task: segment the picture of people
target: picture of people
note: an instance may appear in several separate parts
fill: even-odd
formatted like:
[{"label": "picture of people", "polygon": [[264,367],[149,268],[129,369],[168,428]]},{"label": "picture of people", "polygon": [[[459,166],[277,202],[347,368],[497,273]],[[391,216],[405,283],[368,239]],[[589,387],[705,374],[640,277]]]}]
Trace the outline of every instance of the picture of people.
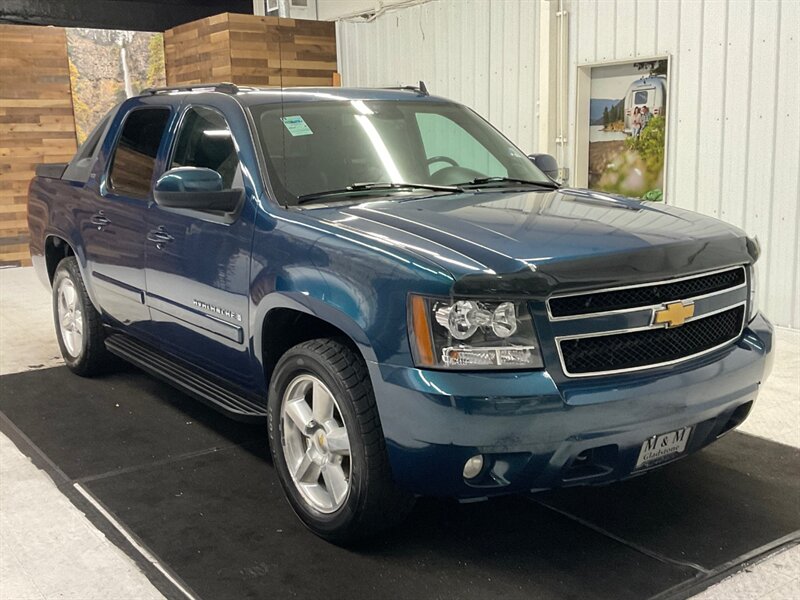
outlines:
[{"label": "picture of people", "polygon": [[641,110],[639,106],[634,107],[634,113],[632,121],[633,128],[633,134],[637,139],[641,132],[641,127],[642,123],[641,118]]},{"label": "picture of people", "polygon": [[664,163],[666,134],[667,96],[668,87],[666,59],[592,68],[589,119],[588,187],[592,189],[656,201],[663,200]]}]

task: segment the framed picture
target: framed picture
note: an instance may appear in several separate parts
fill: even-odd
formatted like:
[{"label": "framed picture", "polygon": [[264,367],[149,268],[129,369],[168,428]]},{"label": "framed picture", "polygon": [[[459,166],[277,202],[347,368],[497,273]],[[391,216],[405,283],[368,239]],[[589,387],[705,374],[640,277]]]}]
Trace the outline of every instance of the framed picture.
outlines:
[{"label": "framed picture", "polygon": [[598,191],[623,195],[653,201],[664,201],[666,197],[665,183],[666,175],[668,99],[669,91],[669,57],[657,57],[632,61],[583,66],[579,67],[578,84],[578,109],[576,113],[576,183]]}]

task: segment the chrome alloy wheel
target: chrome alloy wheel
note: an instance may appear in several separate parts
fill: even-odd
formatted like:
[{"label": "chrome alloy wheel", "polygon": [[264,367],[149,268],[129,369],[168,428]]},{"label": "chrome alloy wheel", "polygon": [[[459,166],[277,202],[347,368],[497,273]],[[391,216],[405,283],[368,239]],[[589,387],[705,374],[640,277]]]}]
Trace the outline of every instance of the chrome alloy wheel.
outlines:
[{"label": "chrome alloy wheel", "polygon": [[66,277],[61,280],[57,295],[58,324],[64,345],[70,356],[79,357],[83,347],[83,315],[75,286],[71,279]]},{"label": "chrome alloy wheel", "polygon": [[320,379],[310,374],[303,374],[294,378],[287,387],[281,403],[282,438],[281,442],[286,464],[296,488],[310,506],[322,513],[329,514],[339,509],[346,500],[350,489],[351,467],[349,438],[340,409],[332,393]]}]

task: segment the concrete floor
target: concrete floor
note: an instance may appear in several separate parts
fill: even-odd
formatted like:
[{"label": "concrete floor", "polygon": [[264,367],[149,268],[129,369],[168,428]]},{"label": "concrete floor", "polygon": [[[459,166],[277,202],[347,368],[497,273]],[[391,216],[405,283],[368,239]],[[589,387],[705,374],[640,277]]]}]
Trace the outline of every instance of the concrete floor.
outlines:
[{"label": "concrete floor", "polygon": [[[36,467],[4,436],[0,435],[0,600],[55,599],[149,600],[163,598],[131,559],[103,536],[77,508],[61,494],[51,479]],[[0,269],[0,375],[54,366],[62,364],[54,335],[50,297],[29,268]],[[745,432],[800,448],[800,332],[779,328],[775,367],[771,377],[763,387],[753,412],[740,429]],[[800,599],[800,546],[775,555],[719,583],[698,596],[702,600],[743,599]]]}]

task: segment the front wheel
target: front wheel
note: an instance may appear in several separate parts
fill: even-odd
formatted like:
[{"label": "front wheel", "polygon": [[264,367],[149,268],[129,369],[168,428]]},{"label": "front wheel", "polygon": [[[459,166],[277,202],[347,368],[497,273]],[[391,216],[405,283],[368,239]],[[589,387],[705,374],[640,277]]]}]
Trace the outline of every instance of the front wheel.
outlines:
[{"label": "front wheel", "polygon": [[331,339],[318,339],[299,344],[285,353],[277,365],[271,380],[268,407],[270,445],[275,466],[286,496],[294,511],[308,528],[321,537],[336,543],[345,543],[373,535],[401,521],[413,505],[413,497],[397,489],[391,478],[384,439],[366,366],[361,358],[346,345]]}]

